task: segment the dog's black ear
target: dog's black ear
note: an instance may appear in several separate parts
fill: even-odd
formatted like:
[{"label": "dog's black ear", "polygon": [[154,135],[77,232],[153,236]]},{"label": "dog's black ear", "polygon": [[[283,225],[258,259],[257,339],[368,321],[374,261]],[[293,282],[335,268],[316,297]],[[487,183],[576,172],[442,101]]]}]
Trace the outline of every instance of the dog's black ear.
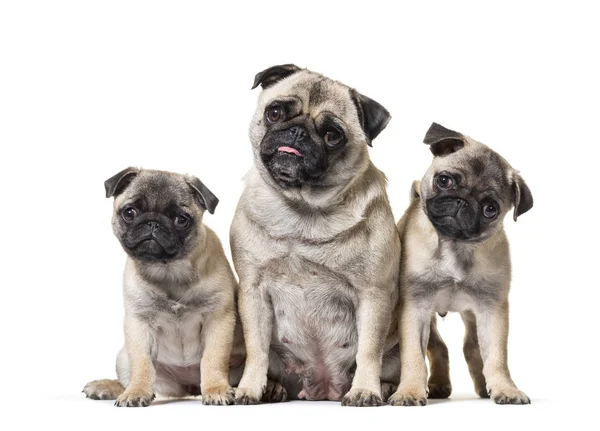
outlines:
[{"label": "dog's black ear", "polygon": [[104,182],[106,197],[109,198],[114,196],[115,197],[122,193],[125,189],[131,182],[139,173],[140,169],[132,167],[128,167],[115,175]]},{"label": "dog's black ear", "polygon": [[462,134],[446,128],[436,123],[433,122],[426,134],[423,142],[431,147],[430,149],[434,156],[444,156],[455,152],[463,148],[465,144],[465,138]]},{"label": "dog's black ear", "polygon": [[200,206],[206,210],[208,210],[210,214],[213,214],[217,205],[218,205],[219,200],[198,178],[193,176],[186,176],[186,181],[188,185],[192,188],[195,197]]},{"label": "dog's black ear", "polygon": [[513,188],[513,200],[514,208],[513,217],[514,221],[517,221],[517,217],[530,210],[533,206],[533,197],[531,192],[529,188],[523,179],[520,175],[515,173],[513,179],[512,190]]},{"label": "dog's black ear", "polygon": [[391,119],[390,113],[380,104],[374,100],[357,92],[356,90],[352,89],[351,91],[351,95],[356,107],[361,125],[367,138],[367,144],[372,147],[372,140],[376,138],[385,128]]},{"label": "dog's black ear", "polygon": [[277,82],[295,73],[302,69],[294,64],[285,64],[283,65],[279,65],[273,66],[260,72],[256,74],[252,89],[256,88],[260,84],[264,90]]}]

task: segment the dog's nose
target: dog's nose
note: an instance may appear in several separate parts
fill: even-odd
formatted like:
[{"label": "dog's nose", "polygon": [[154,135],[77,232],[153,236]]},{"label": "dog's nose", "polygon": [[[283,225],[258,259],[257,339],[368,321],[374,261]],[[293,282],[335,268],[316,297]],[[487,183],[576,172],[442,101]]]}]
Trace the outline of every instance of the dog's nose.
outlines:
[{"label": "dog's nose", "polygon": [[147,223],[150,228],[153,233],[159,227],[159,223],[155,221],[150,221]]},{"label": "dog's nose", "polygon": [[300,141],[304,139],[307,135],[308,134],[305,128],[300,126],[294,126],[289,129],[291,135],[295,142],[296,141]]}]

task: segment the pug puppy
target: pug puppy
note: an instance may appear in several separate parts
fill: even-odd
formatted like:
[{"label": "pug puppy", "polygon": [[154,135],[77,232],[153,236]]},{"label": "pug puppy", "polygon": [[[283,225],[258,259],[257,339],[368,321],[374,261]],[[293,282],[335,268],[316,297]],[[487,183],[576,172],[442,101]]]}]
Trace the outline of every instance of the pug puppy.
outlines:
[{"label": "pug puppy", "polygon": [[[421,182],[413,183],[411,204],[398,224],[403,250],[401,261],[399,323],[400,333],[401,381],[397,391],[388,401],[393,405],[425,405],[427,401],[425,350],[430,334],[430,321],[434,312],[443,315],[450,311],[460,312],[466,327],[464,353],[477,393],[481,398],[490,396],[498,404],[529,404],[530,400],[512,381],[507,364],[508,304],[511,270],[508,243],[503,226],[504,217],[512,208],[514,221],[533,207],[532,194],[520,174],[504,159],[488,147],[470,138],[434,123],[427,133],[424,140],[434,155],[433,162]],[[447,359],[434,354],[433,359],[447,363]],[[433,326],[431,333],[440,338]]]},{"label": "pug puppy", "polygon": [[148,406],[157,394],[170,397],[196,396],[201,394],[203,404],[226,405],[232,401],[233,393],[229,380],[230,353],[232,367],[232,383],[239,381],[243,359],[243,342],[239,328],[234,344],[234,329],[236,324],[235,301],[234,297],[237,284],[216,233],[203,224],[204,211],[214,212],[219,199],[197,178],[163,171],[128,168],[105,181],[106,197],[114,197],[113,231],[128,256],[124,272],[125,346],[118,354],[116,364],[118,380],[99,380],[88,383],[83,390],[87,397],[94,399],[116,399],[115,406]]},{"label": "pug puppy", "polygon": [[245,336],[247,356],[244,374],[235,394],[236,404],[254,404],[260,401],[269,376],[282,384],[292,399],[323,400],[342,400],[342,405],[373,406],[382,404],[382,381],[388,396],[399,377],[396,324],[391,325],[392,312],[397,302],[397,286],[400,243],[386,192],[386,177],[371,163],[367,148],[387,125],[391,115],[383,106],[353,89],[317,73],[291,65],[279,65],[257,73],[253,87],[263,87],[250,128],[254,165],[246,177],[246,186],[236,211],[230,233],[233,261],[240,280],[239,310]]}]

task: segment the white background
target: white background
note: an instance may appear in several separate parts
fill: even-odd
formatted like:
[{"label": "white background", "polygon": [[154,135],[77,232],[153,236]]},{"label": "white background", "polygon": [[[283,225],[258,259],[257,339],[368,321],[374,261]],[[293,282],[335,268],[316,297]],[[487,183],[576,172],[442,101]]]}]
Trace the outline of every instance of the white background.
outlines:
[{"label": "white background", "polygon": [[[593,418],[598,387],[597,363],[598,251],[597,215],[600,77],[598,11],[585,2],[432,3],[422,1],[411,6],[376,1],[335,3],[303,1],[240,2],[4,1],[0,7],[1,278],[1,421],[19,420],[19,428],[34,424],[82,429],[117,429],[126,424],[133,427],[217,427],[346,429],[366,427],[472,429],[579,424]],[[477,400],[462,355],[462,325],[457,315],[449,315],[440,328],[450,348],[453,398],[421,408],[343,409],[333,402],[300,402],[254,407],[203,407],[199,400],[156,403],[148,409],[116,409],[111,402],[87,401],[80,391],[88,380],[114,376],[114,357],[122,343],[121,274],[125,256],[109,228],[113,202],[104,198],[103,181],[129,165],[197,174],[221,200],[215,215],[204,218],[228,247],[228,229],[252,157],[247,132],[259,89],[251,91],[254,74],[270,66],[290,62],[325,74],[354,87],[388,107],[394,118],[369,151],[375,164],[387,174],[393,211],[398,219],[407,204],[411,180],[422,177],[432,156],[421,140],[433,120],[492,146],[522,172],[534,195],[535,207],[516,222],[506,219],[514,264],[509,362],[515,382],[532,398],[532,406],[497,406],[488,400]]]}]

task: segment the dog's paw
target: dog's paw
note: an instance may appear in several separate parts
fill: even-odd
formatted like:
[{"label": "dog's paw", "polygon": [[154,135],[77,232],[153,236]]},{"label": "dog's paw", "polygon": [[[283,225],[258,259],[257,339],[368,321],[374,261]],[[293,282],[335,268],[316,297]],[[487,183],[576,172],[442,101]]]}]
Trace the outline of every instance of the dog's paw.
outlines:
[{"label": "dog's paw", "polygon": [[425,391],[399,389],[388,399],[388,403],[393,406],[425,406],[427,403],[427,397]]},{"label": "dog's paw", "polygon": [[492,390],[491,395],[492,398],[496,404],[515,404],[519,405],[524,404],[530,404],[531,402],[528,396],[524,393],[516,388],[510,388],[497,391]]},{"label": "dog's paw", "polygon": [[120,407],[148,407],[155,398],[155,393],[136,390],[130,390],[128,389],[119,396],[115,402],[115,406]]},{"label": "dog's paw", "polygon": [[367,407],[378,406],[383,405],[383,402],[381,396],[369,390],[357,389],[352,389],[343,397],[341,402],[342,406]]},{"label": "dog's paw", "polygon": [[223,386],[210,388],[202,390],[202,404],[207,405],[229,405],[233,403],[234,399],[234,391],[228,384]]},{"label": "dog's paw", "polygon": [[398,386],[397,385],[392,383],[382,382],[381,387],[382,400],[385,402],[389,399],[392,394],[396,392]]},{"label": "dog's paw", "polygon": [[444,399],[449,398],[452,392],[452,387],[450,383],[434,383],[432,382],[428,384],[428,399]]},{"label": "dog's paw", "polygon": [[259,404],[262,397],[262,391],[251,390],[247,388],[238,387],[235,391],[235,395],[234,402],[237,405],[250,405]]},{"label": "dog's paw", "polygon": [[477,395],[481,398],[490,398],[490,394],[488,390],[484,384],[483,386],[475,387],[475,391]]},{"label": "dog's paw", "polygon": [[287,400],[287,391],[279,382],[268,380],[267,385],[263,394],[261,402],[266,403],[272,403],[283,402]]},{"label": "dog's paw", "polygon": [[114,400],[126,390],[123,387],[117,380],[103,379],[92,381],[86,384],[82,391],[86,396],[88,398],[96,400]]}]

